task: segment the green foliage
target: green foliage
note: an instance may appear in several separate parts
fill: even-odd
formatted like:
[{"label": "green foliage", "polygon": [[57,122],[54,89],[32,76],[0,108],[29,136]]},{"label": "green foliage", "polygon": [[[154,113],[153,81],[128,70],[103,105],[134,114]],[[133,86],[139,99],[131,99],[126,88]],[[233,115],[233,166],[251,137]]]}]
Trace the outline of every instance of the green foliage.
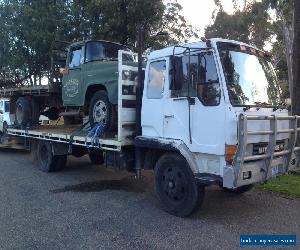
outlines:
[{"label": "green foliage", "polygon": [[266,183],[259,186],[262,189],[276,192],[283,193],[291,195],[300,196],[300,175],[288,174],[277,177],[275,177],[271,179]]},{"label": "green foliage", "polygon": [[[167,1],[159,0],[53,0],[43,0],[39,1],[33,0],[7,0],[0,2],[0,40],[3,45],[0,49],[0,87],[20,81],[28,76],[39,76],[50,69],[50,60],[51,44],[56,40],[62,40],[71,42],[86,39],[100,39],[114,41],[135,48],[137,37],[138,24],[145,28],[145,48],[156,48],[184,41],[194,34],[192,27],[187,24],[184,18],[180,13],[182,7],[174,0]],[[168,32],[168,35],[153,37],[159,32]]]},{"label": "green foliage", "polygon": [[221,5],[219,11],[216,15],[214,23],[206,28],[205,33],[206,37],[219,37],[241,41],[246,43],[255,45],[261,48],[264,46],[267,41],[269,41],[272,34],[272,26],[270,22],[268,22],[269,18],[269,14],[265,11],[266,7],[264,3],[260,2],[257,2],[253,4],[248,6],[242,10],[237,9],[232,16],[225,12]]}]

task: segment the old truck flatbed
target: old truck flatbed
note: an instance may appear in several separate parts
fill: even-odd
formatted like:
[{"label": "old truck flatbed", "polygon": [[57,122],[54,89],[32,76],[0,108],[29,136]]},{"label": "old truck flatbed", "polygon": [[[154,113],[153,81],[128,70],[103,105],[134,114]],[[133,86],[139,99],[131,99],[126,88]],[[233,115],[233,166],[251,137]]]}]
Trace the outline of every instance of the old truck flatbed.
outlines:
[{"label": "old truck flatbed", "polygon": [[123,54],[133,55],[131,52],[119,51],[119,66],[118,109],[118,115],[117,119],[118,123],[117,130],[113,133],[106,133],[98,137],[87,136],[89,130],[81,125],[42,125],[28,129],[10,128],[7,131],[8,135],[34,139],[47,140],[52,142],[63,143],[87,147],[97,148],[103,150],[121,151],[122,147],[134,145],[133,139],[135,132],[135,118],[136,110],[135,105],[127,105],[135,103],[136,96],[134,91],[126,91],[129,89],[135,89],[136,81],[133,79],[124,78],[125,72],[137,72],[137,66],[130,66],[123,62]]}]

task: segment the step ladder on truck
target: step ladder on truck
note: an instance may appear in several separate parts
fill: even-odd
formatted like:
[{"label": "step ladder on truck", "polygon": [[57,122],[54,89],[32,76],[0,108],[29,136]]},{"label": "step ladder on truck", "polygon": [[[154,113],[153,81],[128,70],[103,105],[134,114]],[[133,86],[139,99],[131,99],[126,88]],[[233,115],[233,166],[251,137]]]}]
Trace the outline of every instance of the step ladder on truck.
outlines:
[{"label": "step ladder on truck", "polygon": [[286,106],[282,105],[275,74],[269,61],[268,55],[254,47],[240,42],[221,39],[210,39],[178,46],[174,46],[151,52],[148,57],[144,72],[144,79],[137,79],[138,69],[137,65],[127,64],[123,57],[132,53],[127,51],[119,51],[118,112],[118,127],[115,134],[91,133],[90,123],[72,132],[68,129],[53,127],[38,127],[24,130],[9,128],[8,135],[26,137],[34,146],[41,169],[48,172],[61,170],[65,164],[67,155],[77,152],[89,153],[91,158],[96,162],[138,172],[142,169],[153,169],[155,174],[155,189],[162,208],[171,214],[178,216],[188,216],[202,204],[206,186],[215,184],[236,193],[242,193],[249,190],[253,184],[266,181],[273,176],[284,174],[291,168],[298,166],[300,148],[297,144],[298,116],[289,116]]}]

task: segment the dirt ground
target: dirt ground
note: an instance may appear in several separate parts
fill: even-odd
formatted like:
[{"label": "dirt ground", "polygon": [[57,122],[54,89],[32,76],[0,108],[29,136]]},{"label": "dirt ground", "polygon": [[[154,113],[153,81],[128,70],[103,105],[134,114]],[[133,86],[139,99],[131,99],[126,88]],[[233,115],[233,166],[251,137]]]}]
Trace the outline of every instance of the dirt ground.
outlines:
[{"label": "dirt ground", "polygon": [[[67,168],[63,172],[47,174],[38,170],[28,153],[20,151],[0,149],[0,249],[7,249],[240,249],[239,238],[240,234],[296,234],[300,239],[300,199],[287,196],[269,193],[256,188],[245,194],[238,196],[224,192],[218,187],[208,187],[202,208],[189,218],[178,218],[168,214],[162,210],[153,190],[153,179],[152,172],[143,172],[144,177],[142,181],[136,181],[132,174],[99,166],[91,165],[87,157],[79,158],[69,157]],[[298,241],[298,250],[300,246]]]}]

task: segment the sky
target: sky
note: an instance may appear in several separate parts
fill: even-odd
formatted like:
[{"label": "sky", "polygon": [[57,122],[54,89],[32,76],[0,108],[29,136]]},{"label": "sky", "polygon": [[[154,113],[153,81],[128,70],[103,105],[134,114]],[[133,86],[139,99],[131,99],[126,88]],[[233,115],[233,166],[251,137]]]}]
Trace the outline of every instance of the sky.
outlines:
[{"label": "sky", "polygon": [[[182,5],[183,9],[183,14],[188,22],[188,23],[197,28],[200,30],[200,36],[204,35],[204,27],[212,23],[212,14],[216,7],[214,3],[214,0],[178,0],[178,4],[179,3]],[[233,13],[233,5],[232,0],[221,0],[221,2],[225,11],[229,13]],[[245,0],[240,0],[238,1],[242,4]]]},{"label": "sky", "polygon": [[[188,23],[199,30],[199,37],[204,36],[204,31],[206,26],[213,23],[212,16],[213,12],[216,8],[216,5],[214,4],[214,0],[177,0],[183,8],[182,12],[184,16]],[[222,5],[224,10],[228,13],[232,15],[234,11],[233,4],[233,0],[221,0]],[[244,7],[245,0],[237,0],[238,5],[242,8]],[[264,49],[270,51],[272,47],[271,43],[266,43]],[[195,41],[195,38],[191,38],[190,41]],[[257,0],[255,1],[261,1]]]}]

